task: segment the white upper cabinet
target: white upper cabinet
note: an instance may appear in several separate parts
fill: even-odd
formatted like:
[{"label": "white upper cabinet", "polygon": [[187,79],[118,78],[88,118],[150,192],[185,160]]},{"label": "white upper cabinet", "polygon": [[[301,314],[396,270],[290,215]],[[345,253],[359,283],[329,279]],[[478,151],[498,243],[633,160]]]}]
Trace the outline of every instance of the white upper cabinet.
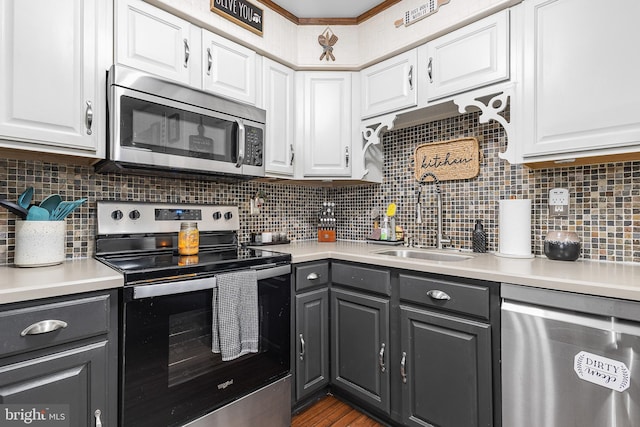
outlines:
[{"label": "white upper cabinet", "polygon": [[417,105],[417,50],[413,49],[360,71],[361,85],[361,104],[362,118],[367,118],[415,106]]},{"label": "white upper cabinet", "polygon": [[263,107],[266,111],[265,173],[269,174],[293,176],[294,172],[295,151],[294,126],[294,91],[295,83],[294,78],[295,74],[293,70],[287,67],[267,58],[263,58],[263,95],[264,103]]},{"label": "white upper cabinet", "polygon": [[418,48],[419,53],[420,77],[427,82],[426,94],[420,94],[421,100],[426,95],[427,102],[509,79],[509,11],[505,10],[473,23],[430,42]]},{"label": "white upper cabinet", "polygon": [[524,4],[524,23],[523,128],[523,156],[525,161],[564,160],[575,158],[634,152],[640,151],[640,61],[637,44],[640,39],[640,3],[636,0],[625,0],[609,3],[593,0],[526,0]]},{"label": "white upper cabinet", "polygon": [[125,65],[189,85],[200,87],[200,29],[190,23],[140,0],[116,0],[115,48],[115,62]]},{"label": "white upper cabinet", "polygon": [[298,80],[298,102],[297,109],[302,116],[297,125],[300,129],[301,137],[303,144],[304,168],[303,175],[307,177],[351,177],[352,154],[351,150],[352,130],[352,72],[299,72],[297,76]]},{"label": "white upper cabinet", "polygon": [[103,157],[105,150],[104,141],[106,112],[106,71],[111,61],[111,34],[112,10],[109,2],[97,0],[35,1],[15,0],[3,0],[0,4],[0,138],[0,146],[88,157]]},{"label": "white upper cabinet", "polygon": [[202,86],[205,90],[251,104],[256,105],[256,52],[228,40],[206,30],[202,30],[203,63],[203,82]]}]

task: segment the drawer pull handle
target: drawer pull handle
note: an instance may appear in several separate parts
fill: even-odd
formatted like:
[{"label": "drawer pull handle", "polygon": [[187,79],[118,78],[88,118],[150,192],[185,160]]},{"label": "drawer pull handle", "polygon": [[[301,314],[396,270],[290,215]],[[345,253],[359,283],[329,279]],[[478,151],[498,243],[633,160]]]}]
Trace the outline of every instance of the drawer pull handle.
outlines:
[{"label": "drawer pull handle", "polygon": [[305,350],[305,342],[303,336],[303,334],[299,334],[300,342],[301,346],[301,350],[299,354],[299,357],[302,362],[304,360]]},{"label": "drawer pull handle", "polygon": [[407,382],[406,367],[406,352],[403,352],[400,364],[400,373],[402,378],[402,382],[405,383]]},{"label": "drawer pull handle", "polygon": [[428,296],[436,300],[451,300],[450,296],[446,293],[442,291],[438,290],[429,290],[427,293]]},{"label": "drawer pull handle", "polygon": [[98,408],[94,413],[95,419],[95,427],[102,427],[103,425],[100,416],[101,416],[101,412]]},{"label": "drawer pull handle", "polygon": [[42,334],[52,332],[59,329],[65,328],[69,325],[65,322],[60,320],[44,320],[30,325],[21,332],[21,336]]},{"label": "drawer pull handle", "polygon": [[306,277],[308,281],[309,280],[315,280],[319,279],[321,275],[317,273],[313,272]]},{"label": "drawer pull handle", "polygon": [[382,343],[381,348],[379,352],[379,363],[380,371],[384,373],[386,369],[385,366],[384,358],[385,350],[385,345],[386,344]]}]

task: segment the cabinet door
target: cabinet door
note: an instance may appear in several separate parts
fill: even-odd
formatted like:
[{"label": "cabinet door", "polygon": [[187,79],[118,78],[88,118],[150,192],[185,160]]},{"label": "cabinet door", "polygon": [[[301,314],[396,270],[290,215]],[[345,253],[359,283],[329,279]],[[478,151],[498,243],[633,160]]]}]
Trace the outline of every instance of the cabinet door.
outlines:
[{"label": "cabinet door", "polygon": [[[640,57],[635,53],[640,35],[637,19],[640,15],[640,2],[632,0],[619,1],[613,8],[595,0],[538,0],[524,2],[524,76],[523,80],[524,98],[523,115],[525,128],[522,134],[524,139],[523,154],[526,160],[536,156],[557,154],[553,160],[571,159],[577,153],[580,157],[607,154],[596,150],[610,148],[622,152],[637,151],[640,142],[640,86],[637,79],[640,74]],[[623,147],[636,146],[634,150]]]},{"label": "cabinet door", "polygon": [[295,336],[296,342],[295,353],[296,365],[296,400],[300,400],[321,389],[329,383],[329,348],[328,335],[329,321],[328,314],[329,310],[328,289],[321,289],[296,296],[296,332]]},{"label": "cabinet door", "polygon": [[192,37],[193,26],[188,22],[153,6],[141,0],[120,0],[115,2],[116,6],[115,45],[115,62],[186,84],[200,86],[199,78],[193,81],[191,69],[195,67],[199,77],[199,68],[193,63],[195,59],[199,59],[200,51],[199,31],[195,33],[199,37]]},{"label": "cabinet door", "polygon": [[361,95],[362,117],[366,118],[410,107],[417,105],[417,50],[414,49],[367,68],[360,72],[362,90]]},{"label": "cabinet door", "polygon": [[255,105],[256,101],[256,52],[232,42],[206,30],[202,30],[203,64],[203,89],[220,95]]},{"label": "cabinet door", "polygon": [[321,176],[326,177],[351,175],[351,108],[352,100],[351,85],[352,73],[344,72],[303,72],[302,76],[303,82],[302,120],[304,148],[304,176]]},{"label": "cabinet door", "polygon": [[333,288],[331,292],[332,305],[331,309],[332,355],[331,364],[333,385],[346,391],[372,406],[386,413],[390,413],[390,386],[388,366],[389,336],[389,300],[359,293]]},{"label": "cabinet door", "polygon": [[107,2],[95,0],[41,1],[7,0],[0,2],[0,95],[0,139],[31,142],[35,145],[15,147],[92,157],[104,156],[106,67],[111,63],[111,28],[109,24],[113,12]]},{"label": "cabinet door", "polygon": [[280,175],[292,176],[294,172],[293,163],[295,159],[294,144],[294,74],[293,70],[267,58],[263,58],[263,96],[266,115],[265,172]]},{"label": "cabinet door", "polygon": [[401,306],[401,364],[400,368],[402,384],[403,418],[407,426],[428,426],[457,427],[492,426],[492,377],[490,325],[445,315]]},{"label": "cabinet door", "polygon": [[[47,405],[61,405],[69,426],[74,427],[96,426],[98,416],[103,425],[116,425],[115,413],[109,409],[108,402],[116,398],[107,394],[107,384],[116,373],[107,371],[107,341],[100,342],[0,367],[0,400],[4,405],[18,404],[27,411],[31,403],[36,410]],[[57,411],[52,411],[54,416]]]},{"label": "cabinet door", "polygon": [[420,48],[422,54],[420,58],[421,78],[427,79],[427,100],[430,101],[501,81],[509,78],[509,10],[501,12],[471,24],[428,43]]}]

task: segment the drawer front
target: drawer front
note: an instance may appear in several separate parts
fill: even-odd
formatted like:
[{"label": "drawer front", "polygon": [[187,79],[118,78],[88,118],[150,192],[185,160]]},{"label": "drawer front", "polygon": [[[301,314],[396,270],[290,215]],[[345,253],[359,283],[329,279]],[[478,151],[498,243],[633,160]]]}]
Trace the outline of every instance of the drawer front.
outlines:
[{"label": "drawer front", "polygon": [[307,264],[299,267],[295,267],[295,275],[296,291],[300,291],[306,289],[321,285],[325,285],[329,283],[329,266],[328,262],[321,262],[319,263]]},{"label": "drawer front", "polygon": [[401,274],[399,280],[400,299],[406,301],[430,307],[434,307],[455,312],[467,314],[489,320],[490,312],[490,295],[489,288],[485,286],[471,285],[430,278]]},{"label": "drawer front", "polygon": [[109,329],[109,321],[110,295],[100,295],[98,296],[51,303],[45,303],[24,308],[9,310],[0,313],[0,357],[30,351],[107,333]]},{"label": "drawer front", "polygon": [[381,270],[360,266],[338,263],[332,263],[332,283],[342,285],[348,286],[363,290],[377,293],[389,296],[391,295],[390,276],[390,271]]}]

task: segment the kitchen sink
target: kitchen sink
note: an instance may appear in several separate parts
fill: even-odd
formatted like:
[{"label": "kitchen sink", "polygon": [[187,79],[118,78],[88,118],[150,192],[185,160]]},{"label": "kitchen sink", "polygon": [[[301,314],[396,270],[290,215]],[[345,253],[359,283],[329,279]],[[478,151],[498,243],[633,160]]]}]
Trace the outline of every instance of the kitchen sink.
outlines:
[{"label": "kitchen sink", "polygon": [[404,249],[396,249],[392,250],[386,250],[375,253],[382,255],[394,256],[404,258],[418,259],[422,260],[439,261],[451,262],[458,261],[462,261],[473,258],[472,256],[460,254],[416,250]]}]

